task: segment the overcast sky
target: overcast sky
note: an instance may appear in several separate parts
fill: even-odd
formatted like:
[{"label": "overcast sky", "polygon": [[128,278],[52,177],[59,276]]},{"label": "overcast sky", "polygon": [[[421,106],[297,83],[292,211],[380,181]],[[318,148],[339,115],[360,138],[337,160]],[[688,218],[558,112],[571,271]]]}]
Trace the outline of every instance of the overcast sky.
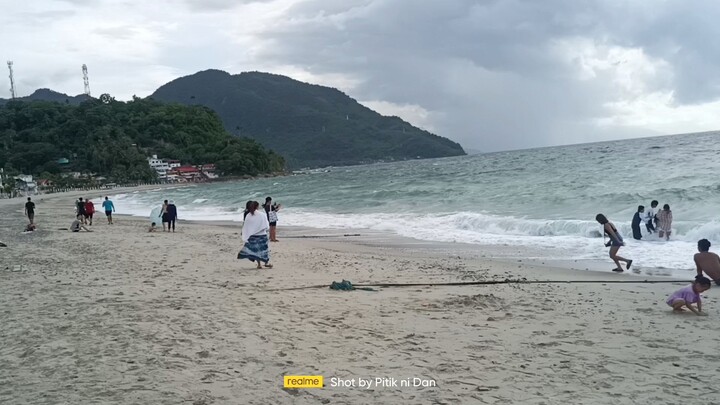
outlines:
[{"label": "overcast sky", "polygon": [[[255,70],[284,74],[302,81],[336,87],[362,103],[386,115],[398,115],[414,124],[459,142],[467,148],[489,151],[720,129],[720,1],[710,0],[351,0],[36,0],[30,1],[0,0],[0,60],[14,60],[17,93],[25,96],[41,86],[75,95],[83,92],[81,64],[88,64],[92,95],[108,92],[120,99],[149,95],[159,86],[175,78],[213,67],[233,73]],[[2,74],[0,97],[9,98],[7,74]]]}]

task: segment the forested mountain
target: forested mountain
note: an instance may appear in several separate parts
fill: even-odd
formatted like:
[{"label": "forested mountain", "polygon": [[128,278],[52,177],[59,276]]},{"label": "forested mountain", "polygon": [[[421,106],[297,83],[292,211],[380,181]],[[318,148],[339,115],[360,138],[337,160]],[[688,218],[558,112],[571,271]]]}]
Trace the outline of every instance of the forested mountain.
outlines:
[{"label": "forested mountain", "polygon": [[6,173],[19,172],[30,174],[48,173],[53,174],[68,170],[94,173],[107,176],[114,181],[153,180],[155,176],[146,159],[150,153],[192,164],[215,163],[219,171],[227,175],[255,175],[283,170],[285,164],[282,158],[252,140],[235,137],[226,132],[219,118],[213,111],[201,106],[185,106],[178,104],[163,104],[156,101],[136,98],[129,102],[119,102],[108,98],[103,101],[92,99],[75,106],[69,104],[43,101],[11,101],[0,107],[0,167],[5,168]]},{"label": "forested mountain", "polygon": [[384,160],[396,160],[464,155],[465,153],[459,144],[415,127],[397,117],[385,117],[368,108],[336,89],[303,83],[284,76],[258,72],[249,72],[233,75],[217,70],[208,70],[177,79],[161,87],[149,97],[162,101],[205,106],[217,112],[229,132],[237,136],[251,137],[284,157],[291,167],[312,167],[353,164]]}]

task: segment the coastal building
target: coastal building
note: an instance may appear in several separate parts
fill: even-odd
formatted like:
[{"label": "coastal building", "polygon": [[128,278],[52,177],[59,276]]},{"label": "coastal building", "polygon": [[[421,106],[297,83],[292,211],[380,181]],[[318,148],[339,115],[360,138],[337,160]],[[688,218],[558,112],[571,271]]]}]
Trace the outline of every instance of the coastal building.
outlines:
[{"label": "coastal building", "polygon": [[215,179],[219,177],[216,173],[216,169],[215,164],[205,164],[200,166],[200,169],[202,173],[207,179],[211,180]]},{"label": "coastal building", "polygon": [[163,160],[158,158],[157,155],[153,155],[147,158],[149,166],[156,171],[158,177],[162,178],[166,178],[168,173],[169,168],[169,164]]},{"label": "coastal building", "polygon": [[167,160],[168,165],[169,169],[173,169],[181,166],[181,164],[180,160]]},{"label": "coastal building", "polygon": [[22,175],[22,174],[14,177],[15,181],[15,188],[23,192],[27,195],[31,193],[36,193],[37,189],[37,184],[33,179],[33,175]]},{"label": "coastal building", "polygon": [[181,182],[197,182],[201,180],[201,172],[197,167],[188,165],[189,166],[183,166],[177,167],[171,170],[168,174],[174,178]]}]

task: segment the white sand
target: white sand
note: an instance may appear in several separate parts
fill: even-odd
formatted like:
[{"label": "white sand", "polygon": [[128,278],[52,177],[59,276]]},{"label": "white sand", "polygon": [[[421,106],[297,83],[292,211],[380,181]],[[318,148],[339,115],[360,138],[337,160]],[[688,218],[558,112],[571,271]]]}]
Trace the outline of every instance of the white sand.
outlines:
[{"label": "white sand", "polygon": [[[512,278],[582,280],[632,280],[631,276],[537,267],[524,261],[490,261],[481,256],[494,253],[486,248],[442,247],[369,233],[359,237],[300,238],[290,236],[343,234],[339,231],[278,228],[281,242],[271,244],[274,269],[257,271],[252,263],[235,259],[240,246],[240,226],[179,223],[177,234],[147,234],[145,220],[121,217],[108,227],[101,212],[90,234],[57,230],[70,225],[76,193],[36,198],[39,232],[22,236],[24,199],[0,200],[0,240],[9,246],[0,250],[0,404],[268,404],[281,403],[384,404],[407,403],[455,404],[510,403],[533,404],[720,404],[718,338],[720,330],[720,306],[715,289],[707,292],[705,302],[710,317],[672,314],[663,300],[682,284],[554,284],[384,288],[377,292],[318,289],[270,291],[347,279],[356,282],[450,282]],[[332,377],[357,380],[380,377],[434,379],[437,388],[401,387],[330,387]],[[325,389],[283,390],[282,375],[316,375],[325,376]]]}]

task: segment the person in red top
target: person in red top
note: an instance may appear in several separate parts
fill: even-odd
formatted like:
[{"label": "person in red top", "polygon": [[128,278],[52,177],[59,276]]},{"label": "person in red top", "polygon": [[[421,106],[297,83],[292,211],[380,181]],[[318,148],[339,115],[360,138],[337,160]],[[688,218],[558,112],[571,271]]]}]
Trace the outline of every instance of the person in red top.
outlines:
[{"label": "person in red top", "polygon": [[85,206],[85,211],[84,215],[86,220],[89,221],[89,225],[92,225],[93,215],[95,211],[94,205],[90,199],[86,199]]}]

